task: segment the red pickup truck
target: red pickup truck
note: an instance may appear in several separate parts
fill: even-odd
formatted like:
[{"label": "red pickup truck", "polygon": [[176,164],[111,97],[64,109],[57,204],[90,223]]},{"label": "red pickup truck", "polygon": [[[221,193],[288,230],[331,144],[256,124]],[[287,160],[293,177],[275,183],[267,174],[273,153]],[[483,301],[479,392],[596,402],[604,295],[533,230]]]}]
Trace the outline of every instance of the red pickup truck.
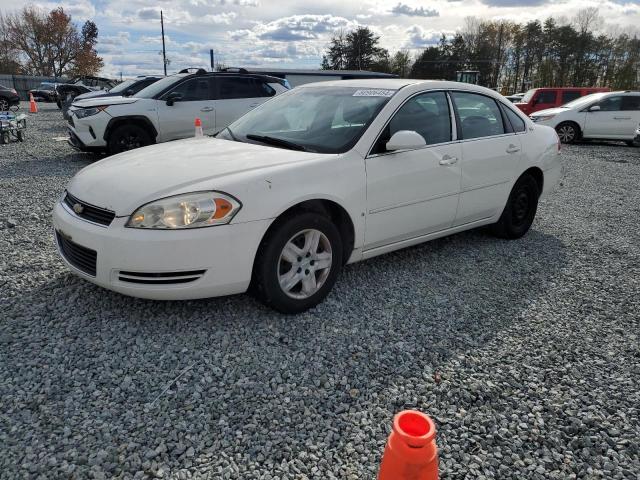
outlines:
[{"label": "red pickup truck", "polygon": [[528,115],[534,112],[545,109],[558,107],[583,96],[594,93],[611,91],[609,88],[593,87],[552,87],[548,88],[537,88],[528,90],[520,102],[513,104]]}]

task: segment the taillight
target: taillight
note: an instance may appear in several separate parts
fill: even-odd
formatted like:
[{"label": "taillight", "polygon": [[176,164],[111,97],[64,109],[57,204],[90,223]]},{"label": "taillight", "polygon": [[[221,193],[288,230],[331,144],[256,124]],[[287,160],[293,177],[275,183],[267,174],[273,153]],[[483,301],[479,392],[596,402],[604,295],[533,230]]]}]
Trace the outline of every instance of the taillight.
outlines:
[{"label": "taillight", "polygon": [[15,89],[11,89],[11,90],[13,93],[13,94],[17,95],[17,91]]}]

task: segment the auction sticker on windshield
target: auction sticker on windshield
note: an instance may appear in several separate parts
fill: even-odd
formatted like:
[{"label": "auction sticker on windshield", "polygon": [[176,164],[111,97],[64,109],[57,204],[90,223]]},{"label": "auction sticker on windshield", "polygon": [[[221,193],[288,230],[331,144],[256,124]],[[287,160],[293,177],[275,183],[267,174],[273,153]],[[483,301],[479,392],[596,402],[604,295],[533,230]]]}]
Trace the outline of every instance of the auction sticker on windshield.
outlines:
[{"label": "auction sticker on windshield", "polygon": [[397,90],[381,89],[360,89],[355,92],[352,96],[373,97],[392,97]]}]

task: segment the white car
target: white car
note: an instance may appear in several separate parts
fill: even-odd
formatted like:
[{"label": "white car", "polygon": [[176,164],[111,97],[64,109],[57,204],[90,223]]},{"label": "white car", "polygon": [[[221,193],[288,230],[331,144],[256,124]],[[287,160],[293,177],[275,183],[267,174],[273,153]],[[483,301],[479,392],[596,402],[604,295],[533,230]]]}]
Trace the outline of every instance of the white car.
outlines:
[{"label": "white car", "polygon": [[152,144],[189,137],[194,134],[194,120],[200,118],[204,134],[214,134],[250,110],[272,97],[288,90],[285,80],[264,75],[239,73],[209,73],[203,70],[193,73],[184,72],[158,80],[132,96],[106,96],[75,101],[69,110],[69,144],[83,151],[105,150],[113,154]]},{"label": "white car", "polygon": [[635,128],[640,121],[640,92],[623,91],[592,94],[579,98],[560,107],[537,111],[529,116],[538,125],[545,125],[555,128],[562,143],[572,143],[578,140],[585,139],[624,140],[628,145],[633,146]]},{"label": "white car", "polygon": [[343,265],[468,229],[490,224],[500,237],[515,239],[525,234],[533,222],[539,199],[555,187],[562,175],[558,137],[552,128],[535,125],[500,95],[486,88],[453,82],[398,79],[328,81],[300,86],[248,113],[214,137],[201,137],[130,151],[96,162],[77,173],[53,211],[54,226],[59,252],[72,271],[97,285],[129,295],[154,299],[188,299],[243,293],[251,286],[261,300],[282,312],[300,312],[318,303],[329,293]]}]

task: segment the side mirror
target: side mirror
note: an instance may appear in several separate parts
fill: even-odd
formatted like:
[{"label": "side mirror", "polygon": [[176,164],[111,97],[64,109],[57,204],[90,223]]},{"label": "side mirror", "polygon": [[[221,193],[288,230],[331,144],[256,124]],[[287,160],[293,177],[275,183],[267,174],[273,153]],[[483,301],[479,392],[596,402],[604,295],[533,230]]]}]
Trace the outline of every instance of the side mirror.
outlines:
[{"label": "side mirror", "polygon": [[176,101],[180,101],[182,98],[182,94],[178,92],[171,92],[166,98],[166,105],[168,106],[172,106]]},{"label": "side mirror", "polygon": [[131,96],[135,93],[133,89],[127,89],[126,91],[125,89],[123,96],[127,97]]},{"label": "side mirror", "polygon": [[601,107],[598,105],[594,105],[590,107],[589,107],[588,111],[592,112],[596,112],[601,110]]},{"label": "side mirror", "polygon": [[414,131],[406,130],[401,130],[394,133],[386,145],[386,149],[390,151],[420,148],[426,146],[426,141],[421,135]]}]

